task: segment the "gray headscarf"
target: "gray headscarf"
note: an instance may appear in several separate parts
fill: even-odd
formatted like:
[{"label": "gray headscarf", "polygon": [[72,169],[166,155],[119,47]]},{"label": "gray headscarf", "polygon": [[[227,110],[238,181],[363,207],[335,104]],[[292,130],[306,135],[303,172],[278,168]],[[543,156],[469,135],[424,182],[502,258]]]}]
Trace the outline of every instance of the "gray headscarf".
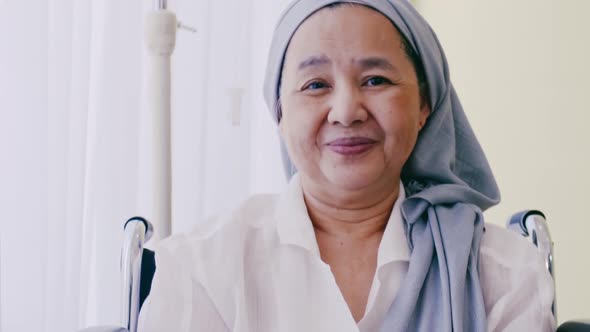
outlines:
[{"label": "gray headscarf", "polygon": [[[280,121],[277,106],[280,77],[286,50],[293,35],[303,21],[318,10],[330,4],[341,2],[357,3],[371,7],[390,19],[421,59],[426,75],[430,93],[431,114],[419,137],[415,147],[402,172],[402,176],[408,196],[402,207],[411,254],[408,272],[384,320],[381,331],[486,331],[486,319],[484,303],[477,269],[480,243],[484,228],[482,211],[498,203],[500,197],[498,189],[486,158],[470,126],[450,80],[446,58],[434,32],[409,2],[402,0],[296,0],[288,7],[276,27],[269,56],[264,89],[266,102],[276,122]],[[283,158],[288,175],[292,175],[295,170],[283,145]]]}]

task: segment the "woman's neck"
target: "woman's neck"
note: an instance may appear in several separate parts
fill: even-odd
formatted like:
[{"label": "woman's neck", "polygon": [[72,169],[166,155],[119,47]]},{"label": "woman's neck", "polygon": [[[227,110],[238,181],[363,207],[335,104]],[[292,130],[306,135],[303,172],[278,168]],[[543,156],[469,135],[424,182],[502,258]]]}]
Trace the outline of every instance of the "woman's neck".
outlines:
[{"label": "woman's neck", "polygon": [[[393,206],[397,199],[399,194],[399,184],[391,190],[371,195],[368,193],[365,195],[353,194],[359,198],[351,200],[346,198],[335,200],[333,195],[327,195],[323,192],[319,193],[303,188],[304,197],[308,212],[314,226],[315,231],[331,237],[332,236],[354,240],[360,240],[368,238],[378,234],[382,234],[385,228]],[[341,195],[343,191],[339,191]]]}]

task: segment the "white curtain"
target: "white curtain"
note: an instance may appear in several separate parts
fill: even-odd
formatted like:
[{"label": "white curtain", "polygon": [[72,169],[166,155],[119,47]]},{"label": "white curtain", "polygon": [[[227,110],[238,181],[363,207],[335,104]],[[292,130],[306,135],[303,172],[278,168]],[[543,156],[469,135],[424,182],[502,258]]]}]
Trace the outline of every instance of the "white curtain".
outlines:
[{"label": "white curtain", "polygon": [[[138,206],[138,156],[144,100],[145,52],[142,27],[144,15],[153,5],[152,1],[94,0],[0,1],[0,206],[0,331],[73,331],[89,325],[119,323],[119,255],[124,221],[133,215],[143,215],[145,207]],[[262,100],[262,84],[266,55],[273,27],[286,1],[268,0],[169,0],[169,6],[184,24],[193,26],[199,31],[195,34],[179,31],[173,62],[172,152],[173,158],[173,232],[186,231],[209,216],[227,210],[251,193],[279,191],[284,184],[276,131]]]}]

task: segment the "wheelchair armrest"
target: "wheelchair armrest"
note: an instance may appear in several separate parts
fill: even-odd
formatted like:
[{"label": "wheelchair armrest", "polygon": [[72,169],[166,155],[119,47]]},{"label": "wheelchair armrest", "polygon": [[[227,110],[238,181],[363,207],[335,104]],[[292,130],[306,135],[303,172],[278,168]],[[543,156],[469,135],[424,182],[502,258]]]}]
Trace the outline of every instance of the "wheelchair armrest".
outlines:
[{"label": "wheelchair armrest", "polygon": [[95,327],[89,327],[84,329],[78,332],[129,332],[128,330],[122,327],[114,326],[97,326]]},{"label": "wheelchair armrest", "polygon": [[586,320],[582,321],[569,321],[560,325],[558,329],[557,328],[557,332],[590,332],[590,320]]}]

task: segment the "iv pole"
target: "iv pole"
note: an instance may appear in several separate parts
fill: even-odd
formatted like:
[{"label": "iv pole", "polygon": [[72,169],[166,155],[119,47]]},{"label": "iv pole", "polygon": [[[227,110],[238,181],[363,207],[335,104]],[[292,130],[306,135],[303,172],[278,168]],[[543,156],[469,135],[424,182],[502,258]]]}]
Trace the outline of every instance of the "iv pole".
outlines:
[{"label": "iv pole", "polygon": [[152,165],[148,172],[146,181],[151,184],[146,193],[146,207],[154,213],[148,217],[154,227],[153,243],[169,236],[171,232],[171,130],[171,57],[175,47],[178,22],[175,14],[167,9],[167,0],[157,0],[156,9],[147,14],[145,22],[145,39],[148,52],[148,61],[146,91],[146,115],[151,125],[150,134],[139,144],[145,144],[148,148],[151,147],[150,160],[140,160],[140,165]]}]

